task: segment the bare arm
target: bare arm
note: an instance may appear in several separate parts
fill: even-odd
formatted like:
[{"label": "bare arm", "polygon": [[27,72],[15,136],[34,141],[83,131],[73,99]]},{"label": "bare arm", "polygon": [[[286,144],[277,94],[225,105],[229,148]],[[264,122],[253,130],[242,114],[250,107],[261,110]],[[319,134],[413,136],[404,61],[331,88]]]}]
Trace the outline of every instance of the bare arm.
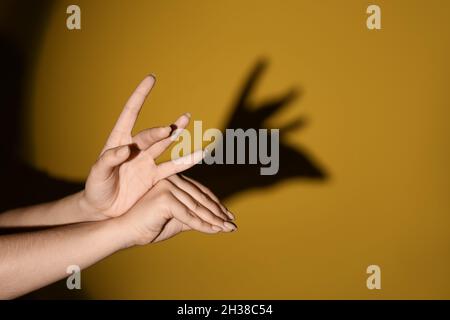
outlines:
[{"label": "bare arm", "polygon": [[88,208],[84,203],[83,198],[83,192],[79,192],[56,201],[55,201],[27,207],[14,209],[0,214],[0,228],[17,227],[29,227],[50,226],[67,224],[80,222],[100,220],[101,216]]},{"label": "bare arm", "polygon": [[14,298],[54,282],[67,276],[66,271],[69,265],[78,265],[81,269],[86,268],[109,255],[132,244],[126,233],[122,231],[115,219],[94,223],[85,223],[54,228],[36,232],[0,236],[0,299]]},{"label": "bare arm", "polygon": [[[17,297],[68,276],[66,272],[68,266],[76,265],[83,269],[91,265],[121,249],[136,245],[144,245],[165,240],[183,231],[194,230],[206,233],[228,232],[236,230],[236,226],[228,218],[226,209],[219,203],[211,192],[197,182],[177,176],[173,176],[159,182],[138,201],[127,213],[119,217],[95,222],[89,222],[57,227],[41,231],[0,236],[0,299]],[[44,215],[45,205],[40,209]]]},{"label": "bare arm", "polygon": [[[61,226],[37,232],[0,236],[0,298],[13,298],[66,277],[67,266],[74,265],[85,268],[123,248],[134,245],[141,245],[165,240],[183,231],[194,230],[206,233],[228,232],[236,230],[232,215],[211,192],[197,182],[175,175],[198,162],[204,156],[201,150],[186,156],[185,162],[168,161],[157,165],[155,161],[172,142],[171,127],[150,128],[131,137],[132,129],[145,98],[153,86],[155,78],[149,76],[142,81],[126,104],[97,161],[92,168],[83,191],[54,202],[9,211],[0,215],[0,227],[53,226],[83,222],[82,224]],[[189,114],[184,114],[175,123],[176,128],[185,128],[189,121]]]}]

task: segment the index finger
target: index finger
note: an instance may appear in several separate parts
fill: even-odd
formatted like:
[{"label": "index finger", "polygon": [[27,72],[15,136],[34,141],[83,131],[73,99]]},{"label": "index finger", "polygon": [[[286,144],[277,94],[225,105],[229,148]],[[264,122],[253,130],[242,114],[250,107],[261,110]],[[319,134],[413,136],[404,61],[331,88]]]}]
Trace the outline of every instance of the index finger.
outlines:
[{"label": "index finger", "polygon": [[107,143],[108,147],[113,147],[119,144],[121,139],[125,138],[129,138],[142,106],[147,96],[151,90],[156,80],[153,75],[147,75],[141,82],[137,87],[128,100],[125,105],[109,137]]}]

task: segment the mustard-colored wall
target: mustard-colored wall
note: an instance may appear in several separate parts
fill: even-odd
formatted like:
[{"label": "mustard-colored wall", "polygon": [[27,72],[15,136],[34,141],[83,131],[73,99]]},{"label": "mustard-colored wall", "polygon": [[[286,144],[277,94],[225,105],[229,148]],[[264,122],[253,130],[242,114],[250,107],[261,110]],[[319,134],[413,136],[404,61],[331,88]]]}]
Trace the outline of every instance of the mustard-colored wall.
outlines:
[{"label": "mustard-colored wall", "polygon": [[[76,1],[82,12],[82,31],[70,31],[65,28],[66,7],[74,1],[60,1],[53,7],[32,80],[29,138],[34,148],[29,160],[36,166],[62,177],[84,179],[125,101],[137,83],[148,71],[157,74],[158,82],[140,117],[137,128],[169,123],[182,112],[190,111],[195,119],[204,121],[204,127],[221,127],[246,76],[258,58],[267,57],[270,64],[254,97],[255,101],[281,93],[294,86],[304,89],[304,95],[274,120],[273,125],[280,125],[299,114],[310,119],[307,128],[288,134],[292,145],[308,149],[331,175],[323,184],[291,179],[268,189],[247,192],[230,199],[227,204],[238,216],[239,232],[215,236],[187,233],[165,242],[120,252],[82,273],[83,289],[93,298],[341,298],[450,298],[450,200],[449,85],[450,24],[448,18],[450,2],[446,1],[194,1],[162,1]],[[382,12],[382,31],[369,31],[366,27],[366,8],[371,3],[380,5]],[[382,291],[366,289],[366,267],[371,264],[380,265],[382,272]]]}]

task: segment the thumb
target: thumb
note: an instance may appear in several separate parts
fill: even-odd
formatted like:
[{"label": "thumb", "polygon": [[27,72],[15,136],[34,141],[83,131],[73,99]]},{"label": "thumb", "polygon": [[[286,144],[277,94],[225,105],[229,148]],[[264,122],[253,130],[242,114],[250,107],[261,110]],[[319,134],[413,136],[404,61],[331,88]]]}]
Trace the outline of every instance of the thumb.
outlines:
[{"label": "thumb", "polygon": [[104,180],[108,178],[112,173],[115,168],[127,160],[130,154],[130,145],[121,146],[106,150],[92,167],[91,174],[97,179]]}]

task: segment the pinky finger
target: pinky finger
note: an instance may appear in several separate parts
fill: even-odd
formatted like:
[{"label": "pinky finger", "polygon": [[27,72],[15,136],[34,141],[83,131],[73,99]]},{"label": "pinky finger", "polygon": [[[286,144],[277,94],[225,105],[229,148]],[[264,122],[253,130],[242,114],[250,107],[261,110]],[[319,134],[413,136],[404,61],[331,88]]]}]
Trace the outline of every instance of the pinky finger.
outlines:
[{"label": "pinky finger", "polygon": [[157,180],[158,181],[166,178],[177,173],[184,171],[190,168],[202,160],[204,156],[204,150],[198,150],[180,158],[165,162],[158,165]]}]

